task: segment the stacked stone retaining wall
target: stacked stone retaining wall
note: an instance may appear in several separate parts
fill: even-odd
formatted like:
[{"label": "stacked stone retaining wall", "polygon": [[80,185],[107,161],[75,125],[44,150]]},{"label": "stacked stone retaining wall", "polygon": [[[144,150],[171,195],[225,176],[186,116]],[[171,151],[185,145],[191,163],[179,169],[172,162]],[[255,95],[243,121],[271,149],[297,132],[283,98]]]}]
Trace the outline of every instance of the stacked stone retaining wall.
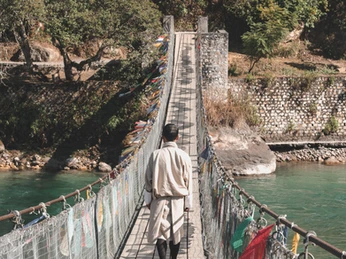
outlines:
[{"label": "stacked stone retaining wall", "polygon": [[310,148],[308,146],[302,149],[293,149],[289,151],[282,152],[276,151],[274,153],[276,157],[276,162],[289,162],[300,161],[319,162],[330,165],[335,164],[342,164],[346,163],[346,148],[334,148],[321,146],[317,148]]},{"label": "stacked stone retaining wall", "polygon": [[223,91],[224,86],[228,84],[228,33],[224,31],[218,31],[220,32],[199,33],[197,44],[200,49],[200,54],[199,59],[201,78],[201,84],[202,88],[206,89],[210,89],[212,88],[211,92],[218,94],[219,90]]},{"label": "stacked stone retaining wall", "polygon": [[[260,124],[261,134],[267,142],[283,141],[297,141],[308,140],[312,141],[331,140],[343,140],[346,135],[346,77],[318,77],[316,78],[279,78],[255,79],[250,81],[245,79],[237,79],[229,80],[227,91],[223,87],[223,92],[219,91],[223,96],[218,96],[221,98],[226,98],[226,94],[231,98],[247,100],[256,107],[261,123]],[[329,120],[333,117],[338,121],[338,131],[325,136],[324,131]]]}]

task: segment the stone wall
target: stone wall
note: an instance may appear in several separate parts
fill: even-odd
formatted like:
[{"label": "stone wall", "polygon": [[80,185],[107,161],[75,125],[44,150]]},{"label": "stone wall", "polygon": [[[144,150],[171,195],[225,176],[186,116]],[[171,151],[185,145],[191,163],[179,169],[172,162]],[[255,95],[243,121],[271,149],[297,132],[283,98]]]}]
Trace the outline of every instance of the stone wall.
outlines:
[{"label": "stone wall", "polygon": [[197,56],[198,60],[197,62],[200,76],[199,80],[203,89],[207,89],[212,88],[212,92],[220,93],[216,95],[221,95],[225,90],[224,86],[228,84],[228,33],[225,31],[212,32],[208,32],[208,24],[207,17],[199,17],[197,39],[196,43],[197,45]]},{"label": "stone wall", "polygon": [[[245,79],[238,79],[230,80],[227,88],[229,96],[233,98],[241,98],[251,101],[249,102],[257,108],[257,113],[260,117],[262,134],[268,142],[272,141],[289,140],[295,141],[300,140],[343,140],[346,135],[346,77],[320,77],[316,78],[279,78],[255,79],[250,81]],[[333,115],[339,123],[338,131],[327,136],[323,132],[329,120]],[[219,98],[226,98],[224,92]]]}]

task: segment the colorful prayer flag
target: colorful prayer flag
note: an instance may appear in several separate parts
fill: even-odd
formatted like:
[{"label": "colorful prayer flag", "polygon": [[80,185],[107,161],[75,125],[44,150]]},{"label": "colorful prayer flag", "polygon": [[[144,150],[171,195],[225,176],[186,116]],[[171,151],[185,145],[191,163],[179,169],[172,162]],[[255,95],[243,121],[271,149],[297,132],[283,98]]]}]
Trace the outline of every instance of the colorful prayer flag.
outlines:
[{"label": "colorful prayer flag", "polygon": [[243,250],[243,246],[245,231],[247,227],[253,220],[253,218],[252,217],[248,217],[238,226],[233,235],[231,241],[231,247],[236,251],[241,253]]},{"label": "colorful prayer flag", "polygon": [[264,255],[267,240],[270,234],[272,229],[275,224],[270,225],[265,228],[260,230],[259,230],[257,234],[250,244],[247,247],[240,257],[239,259],[262,259]]},{"label": "colorful prayer flag", "polygon": [[297,233],[295,233],[293,237],[292,244],[292,249],[291,251],[295,254],[297,254],[298,244],[300,239],[300,235]]}]

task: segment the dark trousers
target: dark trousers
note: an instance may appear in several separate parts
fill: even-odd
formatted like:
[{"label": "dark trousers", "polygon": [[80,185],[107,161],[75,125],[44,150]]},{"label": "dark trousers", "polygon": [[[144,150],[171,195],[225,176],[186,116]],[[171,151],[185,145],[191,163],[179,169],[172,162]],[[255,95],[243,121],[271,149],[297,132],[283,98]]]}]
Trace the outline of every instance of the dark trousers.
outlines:
[{"label": "dark trousers", "polygon": [[[166,259],[167,245],[167,244],[166,240],[160,239],[158,239],[156,245],[160,259]],[[178,244],[174,245],[172,241],[170,241],[169,244],[171,256],[170,258],[172,259],[176,259],[179,251],[180,243],[180,241]]]}]

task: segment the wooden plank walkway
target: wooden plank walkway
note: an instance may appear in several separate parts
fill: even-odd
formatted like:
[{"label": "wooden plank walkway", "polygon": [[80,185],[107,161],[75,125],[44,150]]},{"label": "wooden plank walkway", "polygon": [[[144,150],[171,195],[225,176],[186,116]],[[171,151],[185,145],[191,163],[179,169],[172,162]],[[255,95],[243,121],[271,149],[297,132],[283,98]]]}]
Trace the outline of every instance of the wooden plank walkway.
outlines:
[{"label": "wooden plank walkway", "polygon": [[[177,144],[190,155],[193,165],[193,208],[189,213],[185,213],[185,225],[184,223],[185,236],[181,242],[180,250],[178,258],[181,259],[185,258],[198,259],[205,259],[202,241],[201,223],[199,193],[197,164],[196,121],[196,75],[195,52],[195,33],[188,33],[176,33],[175,50],[175,56],[173,74],[173,86],[166,119],[166,123],[174,123],[178,125],[180,129],[180,138]],[[139,258],[144,259],[155,258],[159,258],[154,245],[148,244],[147,238],[149,210],[143,205],[120,258]],[[169,255],[169,247],[167,251]]]}]

